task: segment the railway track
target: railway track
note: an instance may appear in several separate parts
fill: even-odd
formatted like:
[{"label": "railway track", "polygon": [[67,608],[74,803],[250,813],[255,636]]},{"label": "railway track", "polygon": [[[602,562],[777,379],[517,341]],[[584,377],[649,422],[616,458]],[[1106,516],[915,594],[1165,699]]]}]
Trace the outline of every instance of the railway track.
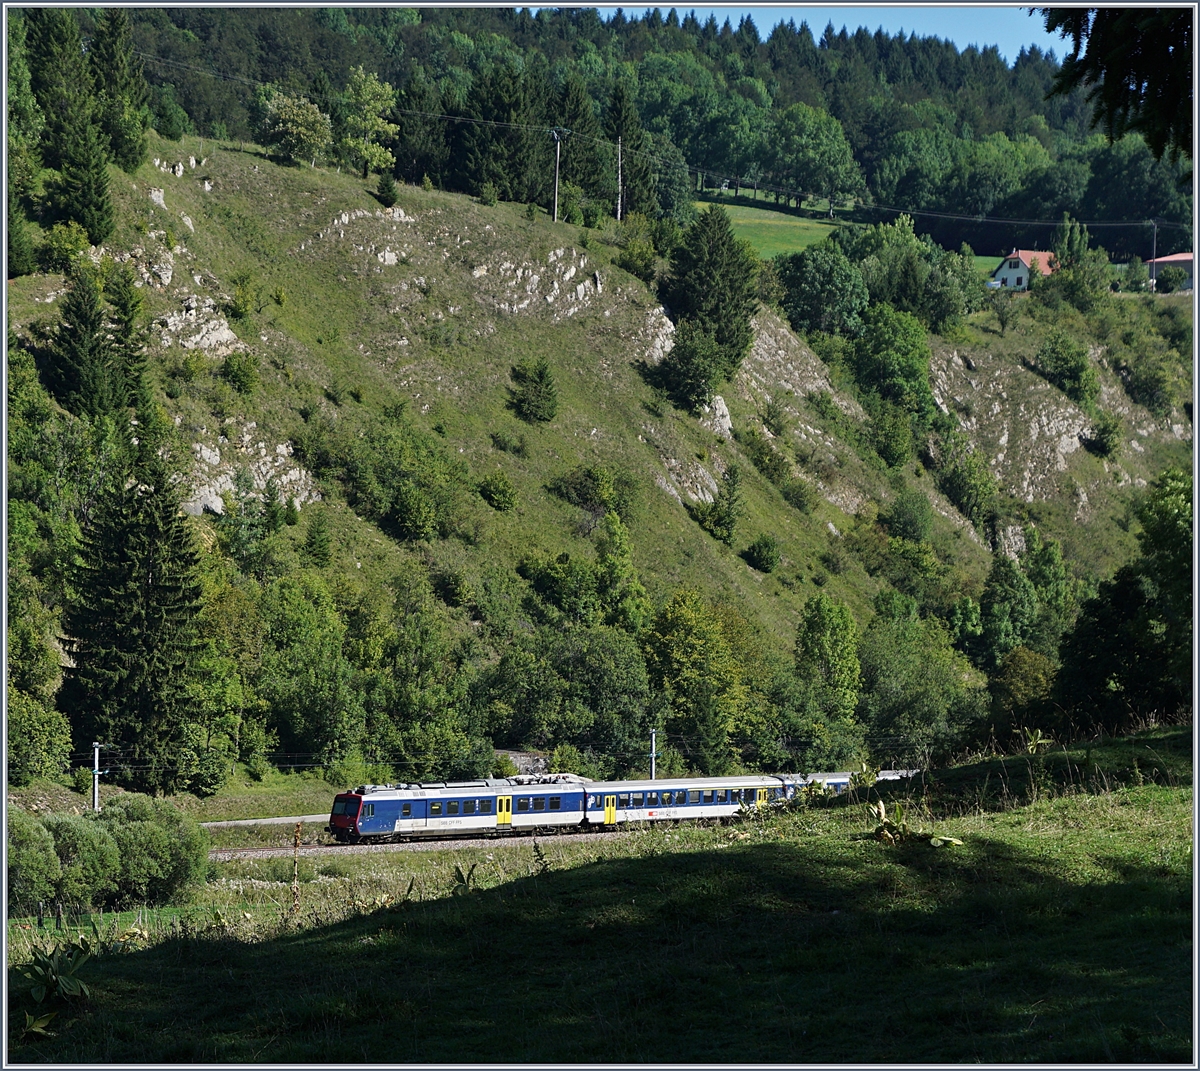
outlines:
[{"label": "railway track", "polygon": [[[350,854],[365,854],[387,852],[450,850],[487,847],[527,845],[531,842],[550,839],[559,844],[595,838],[609,839],[625,836],[626,830],[579,833],[556,833],[532,835],[511,835],[477,838],[443,837],[398,842],[345,845],[303,845],[298,849],[299,856],[312,856]],[[290,846],[274,847],[224,848],[209,850],[208,859],[219,862],[241,859],[262,859],[293,855],[298,850]]]}]

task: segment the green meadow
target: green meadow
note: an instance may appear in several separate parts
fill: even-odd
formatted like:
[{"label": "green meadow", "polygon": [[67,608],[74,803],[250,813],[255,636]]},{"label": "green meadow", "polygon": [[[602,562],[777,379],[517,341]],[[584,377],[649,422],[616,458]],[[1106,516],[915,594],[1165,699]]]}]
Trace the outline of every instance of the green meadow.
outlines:
[{"label": "green meadow", "polygon": [[[1192,1052],[1192,792],[1190,727],[1175,727],[1043,755],[993,756],[907,783],[870,789],[727,825],[653,827],[611,839],[502,841],[477,849],[300,858],[295,876],[291,857],[213,864],[192,905],[78,921],[100,954],[81,969],[92,999],[58,1004],[51,1037],[23,1033],[25,1015],[43,1011],[10,965],[10,1058],[19,1062],[643,1062],[1188,1062]],[[880,840],[866,803],[881,798],[909,830],[896,844]],[[9,964],[23,962],[39,935],[29,919],[9,923]],[[934,848],[929,834],[963,841]]]}]

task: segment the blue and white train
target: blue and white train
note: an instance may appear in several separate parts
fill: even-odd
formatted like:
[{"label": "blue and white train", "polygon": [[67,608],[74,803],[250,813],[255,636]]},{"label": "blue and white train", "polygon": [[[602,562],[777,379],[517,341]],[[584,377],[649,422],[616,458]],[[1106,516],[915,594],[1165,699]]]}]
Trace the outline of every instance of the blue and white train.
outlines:
[{"label": "blue and white train", "polygon": [[[851,775],[843,772],[802,775],[753,775],[597,782],[572,774],[530,775],[462,782],[385,785],[367,785],[336,795],[327,829],[339,842],[352,843],[373,840],[405,840],[428,836],[489,835],[582,828],[612,828],[625,823],[727,818],[744,808],[758,808],[790,799],[807,785],[820,784],[837,794],[847,789]],[[884,771],[877,775],[881,780],[909,776],[911,771]]]}]

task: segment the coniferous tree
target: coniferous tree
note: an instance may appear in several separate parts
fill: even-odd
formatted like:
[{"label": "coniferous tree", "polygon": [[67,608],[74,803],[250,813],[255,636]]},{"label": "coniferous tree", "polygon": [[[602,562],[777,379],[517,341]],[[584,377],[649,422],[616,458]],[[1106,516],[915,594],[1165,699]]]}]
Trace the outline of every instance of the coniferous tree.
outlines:
[{"label": "coniferous tree", "polygon": [[105,8],[100,11],[89,54],[97,101],[97,122],[108,140],[113,161],[127,172],[133,172],[144,161],[146,154],[146,131],[149,121],[149,88],[144,77],[141,63],[133,55],[131,26],[127,12],[121,8]]},{"label": "coniferous tree", "polygon": [[75,587],[78,594],[65,614],[64,629],[71,658],[59,696],[59,706],[72,723],[75,750],[87,750],[96,739],[115,751],[118,779],[142,791],[168,791],[181,780],[175,765],[190,720],[189,675],[196,647],[192,625],[201,605],[197,558],[167,468],[151,455],[137,475],[102,499],[92,526],[82,540]]},{"label": "coniferous tree", "polygon": [[34,251],[25,222],[24,214],[17,199],[16,192],[10,184],[8,202],[7,250],[7,277],[12,278],[30,274],[34,269]]},{"label": "coniferous tree", "polygon": [[525,129],[542,121],[541,81],[532,71],[524,74],[512,66],[502,66],[476,79],[467,100],[467,112],[483,123],[464,124],[458,136],[456,166],[460,180],[467,189],[477,193],[489,182],[494,186],[500,199],[515,202],[541,202],[552,179],[553,158],[550,154],[551,139],[542,132]]},{"label": "coniferous tree", "polygon": [[386,209],[395,205],[398,196],[396,183],[390,170],[386,170],[381,175],[377,190],[377,196],[380,202]]},{"label": "coniferous tree", "polygon": [[147,330],[143,320],[143,300],[130,264],[123,264],[113,269],[107,284],[106,294],[111,304],[111,318],[112,324],[111,363],[114,392],[114,403],[118,406],[131,406],[141,410],[147,405],[148,393],[144,382]]},{"label": "coniferous tree", "polygon": [[19,9],[9,12],[7,39],[8,43],[7,116],[7,171],[10,193],[15,192],[20,198],[29,192],[40,164],[38,148],[40,135],[44,125],[44,118],[33,93],[26,44],[26,21]]},{"label": "coniferous tree", "polygon": [[621,187],[619,191],[622,219],[631,212],[640,212],[650,218],[654,218],[658,207],[655,192],[654,173],[649,153],[649,140],[642,127],[632,92],[623,81],[618,81],[613,90],[606,117],[604,131],[608,140],[615,143],[620,139],[620,153]]},{"label": "coniferous tree", "polygon": [[751,248],[735,237],[728,217],[720,206],[713,205],[688,229],[673,258],[672,275],[667,288],[667,303],[678,318],[694,320],[704,332],[712,336],[721,350],[720,377],[729,378],[736,372],[752,339],[751,317],[758,305],[756,283],[758,258]]},{"label": "coniferous tree", "polygon": [[86,230],[91,245],[99,245],[112,234],[115,226],[114,212],[109,189],[106,157],[100,132],[91,121],[83,121],[67,133],[68,141],[62,152],[61,177],[55,197],[55,207],[66,218],[80,224]]},{"label": "coniferous tree", "polygon": [[570,72],[564,83],[558,106],[558,124],[570,132],[564,139],[561,150],[560,183],[577,185],[593,200],[615,201],[616,182],[615,161],[602,139],[604,135],[583,78],[575,72]]},{"label": "coniferous tree", "polygon": [[442,96],[437,84],[428,77],[424,69],[418,66],[401,93],[399,105],[404,111],[395,115],[398,128],[395,145],[395,154],[397,158],[397,173],[410,183],[420,183],[427,174],[435,184],[440,185],[446,169],[450,152],[446,137],[446,125],[444,121],[433,117],[442,112]]},{"label": "coniferous tree", "polygon": [[512,392],[511,404],[518,416],[531,423],[548,422],[554,419],[558,409],[558,397],[553,375],[548,362],[543,356],[530,363],[526,362],[513,367],[511,374],[517,386]]},{"label": "coniferous tree", "polygon": [[77,415],[100,416],[125,403],[113,376],[113,351],[110,341],[96,272],[89,262],[79,258],[73,263],[69,276],[69,289],[63,304],[61,323],[51,348],[51,389],[64,407]]},{"label": "coniferous tree", "polygon": [[314,565],[321,568],[328,566],[332,559],[332,542],[326,510],[322,509],[314,513],[307,527],[304,549],[305,557]]},{"label": "coniferous tree", "polygon": [[74,132],[83,124],[92,120],[95,103],[92,79],[85,55],[75,12],[68,8],[47,8],[29,9],[26,14],[28,28],[27,47],[32,89],[45,120],[41,141],[42,158],[46,166],[57,169],[63,167],[66,152],[74,140]]}]

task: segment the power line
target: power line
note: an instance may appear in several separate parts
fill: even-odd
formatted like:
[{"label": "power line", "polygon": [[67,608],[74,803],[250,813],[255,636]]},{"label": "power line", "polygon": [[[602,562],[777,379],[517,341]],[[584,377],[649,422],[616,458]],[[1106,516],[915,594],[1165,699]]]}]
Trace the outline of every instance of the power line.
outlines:
[{"label": "power line", "polygon": [[[1057,227],[1062,220],[1043,220],[949,212],[941,210],[864,203],[862,207],[900,214],[967,222],[1009,225]],[[392,113],[450,122],[527,131],[542,134],[552,131],[555,127],[484,119],[476,117],[393,107]],[[644,150],[621,146],[621,153],[635,155],[666,168],[682,166],[688,174],[718,176],[727,183],[732,176],[737,182],[742,177],[737,174],[730,176],[726,169],[694,165],[686,161],[670,160]],[[200,68],[135,50],[133,54],[150,61],[214,78],[262,88],[273,88],[272,83]],[[1079,224],[1092,228],[1168,227],[1186,231],[1192,229],[1186,224],[1156,218],[1133,221],[1079,220]],[[804,191],[755,180],[754,189],[801,201]],[[617,144],[605,138],[573,132],[574,137],[617,149]],[[307,97],[331,105],[342,102],[340,98],[309,93]]]}]

